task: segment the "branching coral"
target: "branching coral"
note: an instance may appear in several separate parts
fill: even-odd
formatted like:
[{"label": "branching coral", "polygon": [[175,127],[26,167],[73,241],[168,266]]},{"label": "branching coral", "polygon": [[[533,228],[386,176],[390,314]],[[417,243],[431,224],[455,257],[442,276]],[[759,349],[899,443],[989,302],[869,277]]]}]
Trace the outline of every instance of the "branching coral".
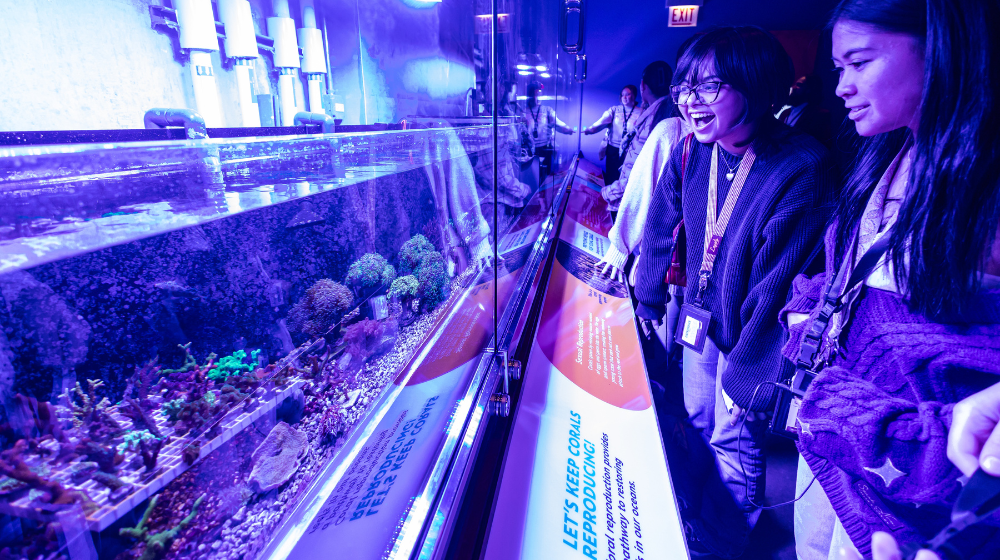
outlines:
[{"label": "branching coral", "polygon": [[149,528],[145,526],[157,504],[159,495],[153,497],[137,526],[133,528],[123,528],[119,530],[120,535],[142,540],[145,544],[145,548],[139,560],[156,560],[164,555],[178,535],[196,516],[198,508],[206,496],[204,494],[195,501],[189,514],[176,526],[169,530],[150,535]]},{"label": "branching coral", "polygon": [[366,253],[349,268],[345,282],[353,288],[359,296],[367,295],[382,286],[388,286],[396,277],[395,269],[381,255],[374,253]]},{"label": "branching coral", "polygon": [[93,440],[104,440],[122,433],[123,428],[109,413],[110,402],[106,397],[99,400],[95,392],[104,385],[103,381],[90,379],[88,383],[88,391],[84,391],[78,381],[71,393],[68,387],[62,396],[73,413],[74,426],[88,434]]},{"label": "branching coral", "polygon": [[115,472],[117,466],[122,463],[124,456],[112,447],[93,440],[85,439],[76,445],[76,453],[87,456],[88,460],[97,463],[101,471],[111,473]]},{"label": "branching coral", "polygon": [[123,454],[126,450],[138,451],[142,459],[147,472],[151,472],[155,467],[159,453],[162,447],[166,442],[165,438],[160,437],[146,430],[128,432],[125,437],[123,443],[119,444],[116,449],[118,452]]},{"label": "branching coral", "polygon": [[59,482],[45,478],[32,470],[21,457],[28,446],[27,440],[19,440],[13,447],[0,453],[0,474],[24,483],[30,487],[45,491],[48,495],[48,503],[58,506],[70,505],[78,502],[89,503],[83,495],[78,492],[66,489]]},{"label": "branching coral", "polygon": [[350,309],[354,296],[348,288],[341,284],[329,279],[321,279],[315,283],[307,290],[305,295],[290,311],[288,317],[288,325],[291,330],[313,336],[324,334],[340,321],[346,311]]},{"label": "branching coral", "polygon": [[221,358],[215,368],[208,371],[207,378],[217,381],[224,380],[233,375],[250,372],[256,367],[258,356],[261,351],[257,350],[252,351],[250,355],[250,363],[243,363],[247,357],[247,353],[243,349],[235,351],[232,355]]},{"label": "branching coral", "polygon": [[163,392],[163,398],[167,400],[174,399],[180,394],[185,395],[188,400],[195,400],[205,393],[212,382],[207,376],[207,372],[215,367],[216,354],[212,353],[208,355],[205,365],[199,365],[190,351],[190,343],[180,346],[186,353],[185,363],[181,368],[160,370],[163,375],[153,388]]},{"label": "branching coral", "polygon": [[124,393],[124,397],[136,399],[138,403],[147,409],[152,408],[153,404],[149,400],[149,393],[150,389],[161,374],[161,368],[157,364],[158,358],[155,358],[143,366],[136,368],[132,376],[128,379]]},{"label": "branching coral", "polygon": [[140,405],[140,402],[130,397],[126,396],[122,405],[119,405],[118,411],[132,420],[134,429],[147,430],[155,436],[162,439],[164,437],[157,426],[144,407]]}]

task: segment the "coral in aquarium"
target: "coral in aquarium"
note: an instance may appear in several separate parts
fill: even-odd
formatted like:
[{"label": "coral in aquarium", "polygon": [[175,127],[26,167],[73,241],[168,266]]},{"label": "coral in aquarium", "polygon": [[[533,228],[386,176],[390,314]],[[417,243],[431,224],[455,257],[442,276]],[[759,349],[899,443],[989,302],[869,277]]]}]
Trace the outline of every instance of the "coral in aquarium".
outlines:
[{"label": "coral in aquarium", "polygon": [[165,438],[156,435],[147,430],[139,430],[127,433],[124,438],[124,441],[116,447],[117,452],[123,454],[127,450],[138,451],[145,467],[148,473],[154,470],[161,448],[166,443]]},{"label": "coral in aquarium", "polygon": [[177,369],[161,369],[162,376],[152,388],[158,392],[163,392],[164,401],[177,398],[178,395],[187,395],[192,400],[201,396],[212,382],[207,376],[207,372],[215,367],[216,354],[212,353],[208,355],[205,365],[199,365],[190,351],[190,343],[178,346],[186,352],[185,365]]},{"label": "coral in aquarium", "polygon": [[345,282],[353,288],[359,297],[365,297],[380,287],[389,285],[396,277],[395,269],[381,255],[373,253],[367,253],[350,266]]},{"label": "coral in aquarium", "polygon": [[249,364],[243,362],[247,358],[247,354],[243,349],[235,351],[232,355],[221,358],[213,369],[209,370],[207,374],[208,378],[216,381],[225,380],[232,375],[251,372],[256,366],[258,357],[260,350],[251,351]]},{"label": "coral in aquarium", "polygon": [[398,255],[398,260],[401,274],[409,274],[415,272],[424,254],[430,252],[435,252],[436,250],[433,244],[423,235],[417,234],[404,243],[400,249]]},{"label": "coral in aquarium", "polygon": [[24,418],[30,419],[30,423],[25,426],[18,426],[14,429],[23,432],[21,436],[30,437],[36,433],[40,436],[50,435],[58,441],[65,441],[64,427],[58,416],[58,412],[55,405],[44,401],[40,401],[33,397],[17,393],[12,400],[14,404]]},{"label": "coral in aquarium", "polygon": [[154,534],[150,534],[149,528],[145,526],[156,506],[159,496],[154,496],[150,502],[140,521],[136,527],[120,529],[119,534],[125,536],[141,540],[145,545],[144,551],[138,560],[156,560],[163,557],[177,536],[196,516],[198,508],[206,496],[204,494],[195,501],[189,514],[174,527],[166,531]]},{"label": "coral in aquarium", "polygon": [[54,506],[67,506],[79,502],[83,503],[85,507],[92,504],[84,495],[79,492],[68,490],[55,480],[50,480],[38,474],[23,459],[23,453],[28,447],[28,442],[20,439],[13,447],[0,453],[0,474],[25,484],[32,488],[43,491],[46,495],[45,501]]},{"label": "coral in aquarium", "polygon": [[118,435],[125,430],[109,413],[110,402],[106,397],[99,400],[95,392],[104,385],[103,380],[87,380],[88,390],[84,391],[78,381],[72,392],[67,388],[62,396],[72,412],[74,426],[89,435],[91,439],[104,440]]},{"label": "coral in aquarium", "polygon": [[324,334],[340,321],[346,311],[350,309],[354,296],[348,288],[341,284],[329,279],[321,279],[312,285],[301,300],[290,309],[288,316],[288,326],[292,331],[304,333],[311,336],[315,336]]},{"label": "coral in aquarium", "polygon": [[378,321],[368,319],[364,319],[352,325],[345,330],[343,341],[346,353],[351,355],[350,364],[350,369],[355,370],[366,360],[379,349],[385,330],[384,325]]},{"label": "coral in aquarium", "polygon": [[123,394],[124,398],[133,398],[137,400],[140,405],[148,409],[153,406],[149,399],[149,390],[161,374],[161,368],[157,364],[158,358],[155,358],[143,366],[136,368],[132,375],[127,381],[125,390]]},{"label": "coral in aquarium", "polygon": [[[118,411],[125,416],[132,420],[134,429],[147,430],[157,437],[162,439],[163,436],[156,424],[154,419],[150,415],[146,408],[138,401],[130,397],[126,396],[123,401],[118,407]],[[151,409],[154,405],[150,401],[149,408]]]},{"label": "coral in aquarium", "polygon": [[410,324],[415,320],[416,316],[413,305],[419,294],[419,283],[417,278],[412,275],[406,275],[394,280],[389,289],[389,296],[392,301],[400,303],[402,311],[399,319],[401,324],[405,326]]},{"label": "coral in aquarium", "polygon": [[118,452],[114,447],[96,441],[84,439],[78,443],[75,450],[77,454],[86,456],[88,460],[97,464],[101,471],[109,473],[115,472],[118,465],[122,463],[124,456]]},{"label": "coral in aquarium", "polygon": [[308,449],[308,438],[305,433],[295,429],[284,422],[278,422],[254,452],[251,458],[253,466],[249,480],[250,484],[260,493],[269,491],[282,485],[290,479],[299,468],[301,458]]},{"label": "coral in aquarium", "polygon": [[448,277],[444,267],[443,259],[438,251],[424,254],[418,267],[417,276],[419,286],[420,308],[425,311],[432,310],[445,300],[445,291],[448,281]]}]

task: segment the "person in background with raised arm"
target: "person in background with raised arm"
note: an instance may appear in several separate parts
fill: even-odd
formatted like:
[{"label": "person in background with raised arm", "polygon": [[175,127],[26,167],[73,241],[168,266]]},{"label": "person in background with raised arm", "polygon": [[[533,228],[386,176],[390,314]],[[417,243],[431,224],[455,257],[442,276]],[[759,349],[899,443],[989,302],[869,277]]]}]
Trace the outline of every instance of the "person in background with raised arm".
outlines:
[{"label": "person in background with raised arm", "polygon": [[669,90],[673,75],[673,69],[665,61],[654,61],[644,69],[639,88],[644,105],[641,116],[635,126],[626,134],[621,146],[622,160],[620,174],[617,180],[606,184],[601,193],[608,205],[609,210],[615,218],[632,169],[648,137],[657,124],[666,118],[675,116],[675,107],[669,96]]},{"label": "person in background with raised arm", "polygon": [[540,97],[543,86],[540,82],[531,82],[527,90],[528,98],[523,114],[527,122],[527,127],[534,142],[534,152],[539,161],[539,180],[537,184],[541,185],[552,170],[552,161],[555,151],[555,131],[565,134],[573,134],[575,131],[556,116],[555,109],[540,103]]},{"label": "person in background with raised arm", "polygon": [[630,84],[624,87],[620,94],[620,104],[613,106],[606,110],[596,122],[583,130],[584,134],[591,135],[609,128],[606,143],[602,143],[602,151],[601,158],[606,160],[605,183],[609,184],[618,179],[623,155],[619,152],[623,141],[635,127],[641,116],[643,111],[638,105],[638,88]]}]

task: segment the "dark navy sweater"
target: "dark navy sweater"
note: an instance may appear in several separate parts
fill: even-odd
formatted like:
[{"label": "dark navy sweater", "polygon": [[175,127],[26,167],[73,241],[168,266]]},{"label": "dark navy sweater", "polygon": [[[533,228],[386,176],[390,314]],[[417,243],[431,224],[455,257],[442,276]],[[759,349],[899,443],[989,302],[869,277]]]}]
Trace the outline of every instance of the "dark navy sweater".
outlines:
[{"label": "dark navy sweater", "polygon": [[[760,134],[755,145],[756,158],[724,235],[704,297],[703,307],[713,314],[707,335],[730,360],[721,382],[726,393],[739,407],[748,408],[755,389],[762,381],[778,381],[790,366],[780,355],[786,337],[778,321],[779,312],[788,299],[793,278],[802,271],[821,246],[823,230],[829,220],[837,190],[837,175],[833,158],[817,141],[782,124],[770,123],[768,134]],[[654,191],[641,244],[635,294],[640,303],[636,313],[643,319],[663,318],[668,294],[664,280],[672,253],[672,231],[683,215],[687,237],[687,287],[684,301],[694,302],[703,253],[709,171],[713,144],[704,145],[694,140],[692,144],[682,195],[680,178],[683,141],[673,150],[667,169]],[[730,186],[720,160],[716,213],[722,207]],[[765,410],[771,391],[762,386],[752,409]]]}]

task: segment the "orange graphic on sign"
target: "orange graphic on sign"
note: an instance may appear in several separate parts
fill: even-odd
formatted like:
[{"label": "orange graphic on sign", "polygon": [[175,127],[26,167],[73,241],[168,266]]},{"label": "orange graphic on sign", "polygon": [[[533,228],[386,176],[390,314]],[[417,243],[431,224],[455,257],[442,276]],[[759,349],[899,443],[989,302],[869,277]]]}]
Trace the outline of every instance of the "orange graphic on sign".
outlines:
[{"label": "orange graphic on sign", "polygon": [[549,290],[545,300],[536,340],[542,351],[555,367],[572,382],[595,397],[615,406],[629,410],[645,410],[652,405],[630,303],[627,299],[612,297],[587,285],[568,272],[557,259],[553,264]]}]

